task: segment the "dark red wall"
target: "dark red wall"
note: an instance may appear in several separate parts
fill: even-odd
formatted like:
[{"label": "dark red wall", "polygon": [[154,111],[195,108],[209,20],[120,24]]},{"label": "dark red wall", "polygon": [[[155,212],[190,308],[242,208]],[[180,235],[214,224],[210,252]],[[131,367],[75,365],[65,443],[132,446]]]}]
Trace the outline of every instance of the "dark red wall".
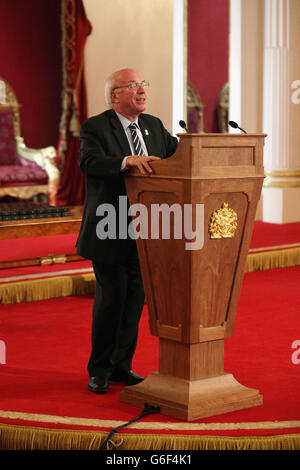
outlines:
[{"label": "dark red wall", "polygon": [[62,68],[60,12],[60,0],[0,0],[0,75],[10,83],[14,90],[21,105],[21,132],[27,146],[36,148],[51,145],[57,145],[61,112]]},{"label": "dark red wall", "polygon": [[188,0],[188,79],[196,88],[204,105],[204,132],[218,132],[217,128],[216,109],[219,93],[224,84],[228,81],[229,53],[229,0]]}]

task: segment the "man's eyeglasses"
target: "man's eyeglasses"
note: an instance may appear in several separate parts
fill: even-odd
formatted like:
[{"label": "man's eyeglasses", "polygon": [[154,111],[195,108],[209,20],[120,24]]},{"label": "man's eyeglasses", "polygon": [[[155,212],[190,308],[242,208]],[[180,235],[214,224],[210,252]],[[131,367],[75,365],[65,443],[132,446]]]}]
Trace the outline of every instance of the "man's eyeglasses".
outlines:
[{"label": "man's eyeglasses", "polygon": [[112,91],[119,88],[130,88],[135,90],[141,87],[146,88],[150,86],[150,83],[146,81],[144,81],[140,83],[133,81],[134,82],[130,82],[128,85],[118,86],[114,87]]}]

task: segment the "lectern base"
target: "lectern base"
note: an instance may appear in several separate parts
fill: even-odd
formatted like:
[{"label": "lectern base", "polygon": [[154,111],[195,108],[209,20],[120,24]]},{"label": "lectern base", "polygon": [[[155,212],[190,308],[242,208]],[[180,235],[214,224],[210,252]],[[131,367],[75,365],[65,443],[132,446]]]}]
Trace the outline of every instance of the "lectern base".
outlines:
[{"label": "lectern base", "polygon": [[191,381],[175,377],[152,372],[142,383],[134,386],[127,387],[120,393],[120,401],[132,405],[143,408],[145,403],[155,406],[159,406],[161,414],[179,419],[185,421],[190,421],[247,408],[257,406],[262,404],[262,395],[260,395],[258,390],[248,388],[238,383],[231,374],[225,374],[215,377]]}]

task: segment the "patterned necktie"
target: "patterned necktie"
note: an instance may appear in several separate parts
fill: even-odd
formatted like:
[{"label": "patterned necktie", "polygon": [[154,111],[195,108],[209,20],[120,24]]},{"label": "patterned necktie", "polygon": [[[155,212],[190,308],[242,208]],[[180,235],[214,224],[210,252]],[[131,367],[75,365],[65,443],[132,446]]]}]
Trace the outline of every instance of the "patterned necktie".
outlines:
[{"label": "patterned necktie", "polygon": [[136,123],[133,123],[129,125],[129,127],[131,131],[134,147],[137,155],[144,155],[144,153],[142,145],[140,140],[137,134],[136,129],[137,126]]}]

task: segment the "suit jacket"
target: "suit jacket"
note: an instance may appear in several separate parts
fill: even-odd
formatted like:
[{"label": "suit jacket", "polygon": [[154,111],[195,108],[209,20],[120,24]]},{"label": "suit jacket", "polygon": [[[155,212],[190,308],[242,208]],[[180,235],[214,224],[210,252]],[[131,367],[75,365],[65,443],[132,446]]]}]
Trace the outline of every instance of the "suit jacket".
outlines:
[{"label": "suit jacket", "polygon": [[[110,264],[124,264],[136,242],[129,237],[125,239],[118,239],[118,223],[116,231],[117,235],[116,239],[107,238],[101,241],[97,236],[96,227],[100,219],[96,214],[97,207],[101,204],[110,204],[115,208],[117,223],[119,219],[118,209],[119,205],[119,196],[127,195],[124,179],[124,172],[120,171],[123,158],[131,154],[130,146],[120,120],[113,110],[109,110],[90,118],[82,124],[80,132],[80,152],[79,165],[85,176],[86,193],[82,222],[76,246],[79,255],[92,260]],[[176,138],[170,135],[158,118],[147,114],[142,114],[137,118],[149,154],[163,158],[169,158],[176,150],[178,142]]]}]

